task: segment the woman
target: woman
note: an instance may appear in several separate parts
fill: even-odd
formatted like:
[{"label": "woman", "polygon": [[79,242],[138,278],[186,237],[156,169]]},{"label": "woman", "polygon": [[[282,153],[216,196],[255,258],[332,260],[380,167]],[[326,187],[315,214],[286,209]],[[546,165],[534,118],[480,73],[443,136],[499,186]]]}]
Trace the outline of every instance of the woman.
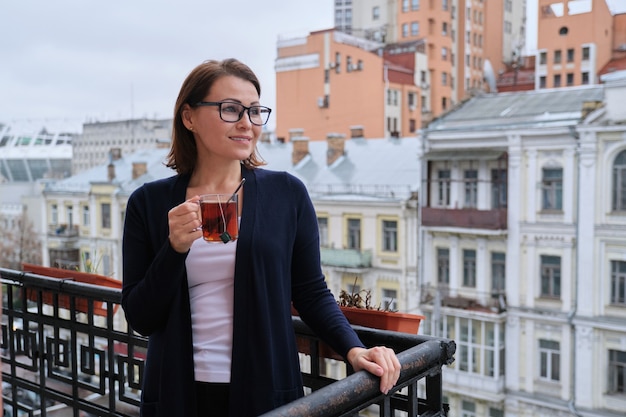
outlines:
[{"label": "woman", "polygon": [[[263,163],[256,151],[256,143],[271,110],[260,105],[260,83],[251,69],[237,60],[229,59],[222,61],[207,61],[195,68],[184,81],[175,106],[172,145],[166,164],[178,173],[172,177],[145,184],[131,195],[128,202],[123,239],[124,277],[122,304],[127,320],[134,330],[150,337],[143,379],[141,416],[255,416],[301,397],[303,390],[290,308],[292,303],[306,323],[357,370],[364,369],[380,377],[380,390],[386,393],[398,380],[400,367],[393,350],[382,347],[365,349],[337,306],[321,272],[318,231],[315,212],[304,185],[292,175],[259,168]],[[208,193],[233,193],[245,178],[245,185],[238,190],[240,225],[239,237],[225,244],[205,242],[202,238],[201,223],[198,207],[199,196]]]}]

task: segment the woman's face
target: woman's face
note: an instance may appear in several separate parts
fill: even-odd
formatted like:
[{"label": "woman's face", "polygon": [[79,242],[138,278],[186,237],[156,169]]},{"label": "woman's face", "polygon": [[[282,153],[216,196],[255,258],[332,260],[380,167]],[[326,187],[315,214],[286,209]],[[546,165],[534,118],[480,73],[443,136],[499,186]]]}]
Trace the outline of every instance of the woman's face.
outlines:
[{"label": "woman's face", "polygon": [[[224,121],[220,116],[220,106],[216,105],[209,106],[186,106],[182,114],[183,121],[188,129],[192,130],[195,138],[198,151],[198,162],[209,158],[215,161],[217,159],[242,161],[246,159],[251,155],[255,148],[257,140],[261,133],[263,127],[251,123],[247,109],[240,120],[235,122]],[[228,119],[233,116],[233,107],[227,103],[238,103],[247,107],[260,104],[258,95],[254,86],[251,82],[235,76],[225,76],[216,80],[207,95],[203,98],[202,102],[227,102],[221,105],[224,119]]]}]

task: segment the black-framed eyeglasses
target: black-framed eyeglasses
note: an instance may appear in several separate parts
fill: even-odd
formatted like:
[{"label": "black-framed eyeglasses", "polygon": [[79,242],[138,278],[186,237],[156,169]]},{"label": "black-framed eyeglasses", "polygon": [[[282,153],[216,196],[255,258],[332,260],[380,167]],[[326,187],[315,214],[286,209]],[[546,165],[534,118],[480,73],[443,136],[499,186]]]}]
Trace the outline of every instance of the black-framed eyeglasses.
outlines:
[{"label": "black-framed eyeglasses", "polygon": [[233,123],[240,121],[245,111],[247,111],[250,122],[255,125],[260,126],[264,125],[268,122],[271,111],[270,108],[263,106],[252,106],[248,107],[236,102],[227,101],[213,102],[202,101],[195,103],[195,106],[218,106],[221,120],[226,122]]}]

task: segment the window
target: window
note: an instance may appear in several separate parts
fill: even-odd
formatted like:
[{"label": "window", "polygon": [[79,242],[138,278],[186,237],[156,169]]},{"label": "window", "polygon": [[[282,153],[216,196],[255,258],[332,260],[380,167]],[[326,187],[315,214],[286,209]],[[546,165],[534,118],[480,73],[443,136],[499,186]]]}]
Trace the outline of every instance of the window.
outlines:
[{"label": "window", "polygon": [[505,294],[505,269],[505,253],[499,252],[491,252],[491,263],[492,285],[492,294]]},{"label": "window", "polygon": [[397,291],[390,289],[382,289],[382,309],[389,310],[393,311],[397,310]]},{"label": "window", "polygon": [[347,233],[347,243],[348,249],[360,249],[361,220],[352,218],[348,219],[347,228],[348,228]]},{"label": "window", "polygon": [[438,206],[450,206],[450,174],[451,174],[450,170],[438,170]]},{"label": "window", "polygon": [[72,228],[74,224],[73,211],[73,206],[66,206],[66,216],[68,227]]},{"label": "window", "polygon": [[614,162],[612,173],[612,209],[615,211],[626,211],[626,150],[619,152]]},{"label": "window", "polygon": [[540,76],[539,81],[539,88],[541,89],[546,88],[546,76]]},{"label": "window", "polygon": [[448,248],[437,248],[437,279],[439,284],[449,284],[449,269],[450,257]]},{"label": "window", "polygon": [[[448,53],[448,49],[446,47],[442,47],[441,52],[441,57],[443,61],[446,61],[447,59]],[[445,86],[445,82],[444,80],[444,84]],[[445,73],[444,74],[445,76]]]},{"label": "window", "polygon": [[617,304],[626,305],[626,261],[611,261],[611,304]]},{"label": "window", "polygon": [[419,0],[411,0],[411,10],[419,10]]},{"label": "window", "polygon": [[58,224],[58,207],[56,204],[52,204],[51,207],[51,224],[56,225]]},{"label": "window", "polygon": [[491,173],[492,199],[492,208],[494,209],[507,207],[507,171],[504,169],[492,169]]},{"label": "window", "polygon": [[408,12],[409,10],[409,0],[403,0],[402,3],[402,12]]},{"label": "window", "polygon": [[82,225],[85,226],[89,226],[90,224],[90,217],[89,206],[83,206],[82,209]]},{"label": "window", "polygon": [[608,391],[611,394],[626,394],[626,351],[609,350]]},{"label": "window", "polygon": [[417,22],[412,22],[411,25],[411,35],[414,36],[418,36],[419,34],[419,23]]},{"label": "window", "polygon": [[473,169],[471,170],[465,170],[464,173],[465,196],[464,203],[465,208],[477,208],[477,197],[478,175],[478,171]]},{"label": "window", "polygon": [[558,88],[561,87],[561,75],[559,74],[555,74],[553,78],[553,86],[554,88]]},{"label": "window", "polygon": [[546,65],[547,61],[547,52],[543,51],[542,51],[539,56],[539,64],[542,65]]},{"label": "window", "polygon": [[541,285],[541,297],[554,298],[560,298],[560,285],[561,263],[561,258],[558,256],[541,255],[540,267]]},{"label": "window", "polygon": [[376,6],[372,8],[372,20],[378,20],[380,17],[380,7],[378,6]]},{"label": "window", "polygon": [[410,109],[415,109],[416,105],[417,97],[416,93],[412,92],[409,92],[407,96],[407,102]]},{"label": "window", "polygon": [[568,50],[567,48],[567,62],[570,63],[574,62],[574,57],[575,53],[573,48],[569,48]]},{"label": "window", "polygon": [[589,83],[589,72],[582,72],[581,77],[582,75],[582,79],[581,83],[584,85],[588,85]]},{"label": "window", "polygon": [[389,252],[397,252],[397,238],[398,232],[397,221],[383,220],[382,225],[383,243],[382,241],[383,246],[382,250]]},{"label": "window", "polygon": [[539,375],[541,379],[552,381],[560,381],[560,342],[541,339],[539,341],[539,354],[540,366]]},{"label": "window", "polygon": [[470,287],[476,287],[476,250],[464,249],[463,252],[463,286]]},{"label": "window", "polygon": [[324,247],[328,247],[329,243],[328,238],[328,218],[326,217],[317,217],[319,233],[320,242],[320,246]]},{"label": "window", "polygon": [[103,228],[110,229],[111,227],[111,205],[108,203],[102,203],[101,206],[101,217],[102,215],[101,223],[101,227]]},{"label": "window", "polygon": [[489,417],[504,417],[504,411],[496,408],[490,407],[489,408]]},{"label": "window", "polygon": [[555,50],[554,53],[554,64],[560,64],[562,60],[562,54],[561,50]]},{"label": "window", "polygon": [[409,27],[408,23],[404,23],[402,26],[402,37],[408,37],[409,33]]},{"label": "window", "polygon": [[543,168],[542,187],[542,210],[562,210],[562,191],[563,177],[561,168],[549,168],[551,169]]},{"label": "window", "polygon": [[590,59],[590,47],[586,46],[584,47],[582,47],[582,60],[585,61],[589,61]]},{"label": "window", "polygon": [[462,404],[461,417],[476,417],[476,405],[473,401],[462,400]]},{"label": "window", "polygon": [[443,36],[447,36],[448,34],[448,24],[447,22],[443,22],[442,25],[442,34]]},{"label": "window", "polygon": [[566,76],[566,85],[569,86],[573,86],[574,84],[574,74],[572,73],[567,73]]}]

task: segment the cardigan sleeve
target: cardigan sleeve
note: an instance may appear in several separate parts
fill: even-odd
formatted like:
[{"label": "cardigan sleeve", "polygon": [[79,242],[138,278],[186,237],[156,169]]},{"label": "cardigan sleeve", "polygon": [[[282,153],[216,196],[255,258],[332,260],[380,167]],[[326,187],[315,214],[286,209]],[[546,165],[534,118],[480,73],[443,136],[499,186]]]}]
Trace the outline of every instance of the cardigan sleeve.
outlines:
[{"label": "cardigan sleeve", "polygon": [[146,184],[135,191],[129,198],[126,213],[122,248],[123,254],[123,276],[122,305],[128,322],[133,329],[144,335],[149,335],[165,326],[174,298],[180,294],[181,290],[186,290],[185,278],[185,261],[187,254],[177,253],[169,244],[168,234],[167,211],[176,204],[154,185]]},{"label": "cardigan sleeve", "polygon": [[338,306],[335,298],[328,287],[321,269],[319,233],[317,218],[312,202],[304,185],[298,180],[294,178],[292,183],[293,193],[298,212],[292,263],[292,300],[302,319],[315,333],[338,353],[345,358],[349,350],[354,347],[364,347]]}]

